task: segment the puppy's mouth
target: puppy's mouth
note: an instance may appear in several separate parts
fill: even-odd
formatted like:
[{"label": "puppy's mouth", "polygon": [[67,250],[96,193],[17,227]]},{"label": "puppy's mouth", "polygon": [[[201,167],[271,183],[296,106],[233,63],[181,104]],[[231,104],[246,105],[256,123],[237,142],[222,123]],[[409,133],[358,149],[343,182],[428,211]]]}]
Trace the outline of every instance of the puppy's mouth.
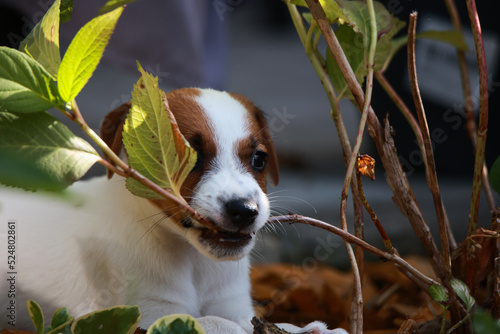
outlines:
[{"label": "puppy's mouth", "polygon": [[253,236],[249,233],[236,232],[224,231],[217,231],[209,229],[204,229],[200,237],[209,242],[215,243],[229,247],[242,247],[249,243]]},{"label": "puppy's mouth", "polygon": [[195,227],[190,219],[186,219],[182,221],[184,228],[193,229],[197,230],[201,232],[199,236],[201,243],[205,244],[209,244],[213,246],[231,249],[235,250],[244,247],[249,244],[252,240],[256,232],[229,231],[220,229],[216,230],[204,227]]}]

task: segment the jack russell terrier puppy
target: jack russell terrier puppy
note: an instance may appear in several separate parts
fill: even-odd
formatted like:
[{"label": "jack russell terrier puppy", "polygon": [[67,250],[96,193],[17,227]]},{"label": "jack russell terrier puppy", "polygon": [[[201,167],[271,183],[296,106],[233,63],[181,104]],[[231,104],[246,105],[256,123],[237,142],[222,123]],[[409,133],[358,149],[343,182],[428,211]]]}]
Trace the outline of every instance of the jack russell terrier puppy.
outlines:
[{"label": "jack russell terrier puppy", "polygon": [[[124,179],[115,177],[108,181],[103,177],[77,182],[68,189],[79,197],[77,205],[19,190],[0,188],[0,237],[3,255],[0,267],[2,274],[7,273],[7,221],[15,221],[17,230],[16,327],[9,326],[7,291],[9,282],[2,278],[0,288],[2,294],[0,328],[33,329],[25,306],[28,299],[37,300],[48,319],[57,308],[66,307],[70,314],[77,317],[96,310],[117,305],[139,305],[141,312],[140,327],[147,328],[157,319],[168,314],[183,313],[196,317],[207,334],[236,334],[254,332],[250,321],[253,316],[249,277],[249,254],[255,242],[256,233],[264,226],[270,214],[270,207],[266,192],[266,175],[272,184],[277,184],[279,179],[277,157],[262,112],[243,96],[207,89],[191,89],[174,90],[166,95],[181,132],[198,154],[197,163],[182,186],[182,194],[191,207],[214,223],[220,231],[210,230],[190,218],[184,218],[165,200],[152,201],[132,195],[126,188]],[[129,105],[123,105],[109,114],[101,129],[103,139],[117,152],[121,150],[121,129]],[[329,330],[321,322],[314,322],[301,329],[289,324],[280,325],[286,330],[298,333],[346,333],[343,329]],[[180,224],[172,223],[177,218]]]}]

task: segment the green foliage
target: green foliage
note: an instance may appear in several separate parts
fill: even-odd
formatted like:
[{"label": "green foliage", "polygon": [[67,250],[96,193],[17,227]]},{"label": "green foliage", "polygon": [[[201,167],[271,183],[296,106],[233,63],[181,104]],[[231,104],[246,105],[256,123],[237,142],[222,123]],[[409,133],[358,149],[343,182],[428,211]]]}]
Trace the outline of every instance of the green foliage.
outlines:
[{"label": "green foliage", "polygon": [[138,0],[110,0],[106,2],[106,4],[99,9],[99,15],[101,15],[111,11],[117,8],[130,3],[137,1]]},{"label": "green foliage", "polygon": [[60,184],[67,186],[82,177],[92,165],[100,159],[94,148],[87,142],[74,134],[63,124],[46,112],[27,114],[17,114],[6,112],[0,112],[0,149],[14,154],[31,163],[38,168],[43,170]]},{"label": "green foliage", "polygon": [[[331,18],[338,17],[329,21],[341,23],[335,31],[335,34],[359,83],[363,83],[367,74],[367,59],[371,33],[370,23],[366,1],[357,1],[339,0],[325,2],[330,5],[321,3],[326,13],[330,12]],[[407,36],[395,37],[406,24],[392,15],[381,2],[374,1],[374,7],[377,25],[377,44],[375,54],[374,70],[385,70],[394,56],[407,42]],[[346,97],[353,99],[345,80],[330,50],[327,48],[326,59],[327,70],[339,100]],[[461,33],[456,31],[429,31],[417,34],[417,38],[426,38],[438,40],[452,45],[461,50],[467,50],[467,45]],[[297,1],[298,5],[305,5],[305,1]],[[342,14],[342,19],[339,20],[338,9]],[[310,17],[303,14],[310,24]],[[334,9],[327,8],[336,4]]]},{"label": "green foliage", "polygon": [[59,92],[62,98],[66,102],[72,101],[75,98],[91,77],[99,62],[116,24],[123,10],[123,6],[108,13],[99,16],[93,19],[80,29],[70,44],[64,56],[59,68],[58,75],[58,81]]},{"label": "green foliage", "polygon": [[106,334],[130,334],[134,333],[141,316],[138,306],[116,306],[111,308],[101,310],[87,314],[75,320],[71,327],[72,333],[77,334],[99,333]]},{"label": "green foliage", "polygon": [[448,293],[441,285],[435,284],[428,288],[428,291],[430,295],[433,299],[434,300],[439,303],[443,303],[448,301]]},{"label": "green foliage", "polygon": [[500,155],[495,161],[492,166],[489,175],[489,179],[494,190],[499,194],[500,194]]},{"label": "green foliage", "polygon": [[52,318],[51,325],[50,327],[44,330],[44,334],[57,334],[61,333],[66,334],[72,334],[70,329],[72,322],[73,324],[74,317],[70,317],[68,312],[66,308],[61,308],[56,310]]},{"label": "green foliage", "polygon": [[159,319],[152,324],[148,330],[146,334],[203,334],[205,333],[200,324],[191,316],[184,314],[172,314]]},{"label": "green foliage", "polygon": [[474,313],[472,318],[473,330],[474,334],[485,334],[500,333],[500,322],[498,319],[494,319],[490,314],[485,311],[481,309],[477,309]]},{"label": "green foliage", "polygon": [[[34,165],[32,161],[16,154],[13,152],[0,147],[0,161],[2,162],[0,165],[0,183],[9,186],[21,188],[34,191],[40,189],[54,192],[58,192],[62,190],[67,186],[64,183],[60,182],[52,175],[47,171]],[[0,134],[0,140],[2,137]]]},{"label": "green foliage", "polygon": [[[326,0],[319,0],[322,7],[324,9],[327,20],[331,23],[343,23],[348,21],[348,19],[341,10],[338,5],[336,1]],[[307,7],[306,0],[291,0],[291,3],[300,6]]]},{"label": "green foliage", "polygon": [[42,65],[27,55],[14,49],[6,47],[0,47],[0,108],[12,112],[28,113],[42,111],[46,110],[52,107],[61,106],[62,102],[57,91],[57,87],[50,74],[46,71]]},{"label": "green foliage", "polygon": [[40,63],[55,81],[57,78],[57,73],[61,60],[59,46],[59,33],[60,11],[60,0],[56,0],[43,17],[41,21],[34,27],[30,33],[21,43],[19,49],[27,54]]},{"label": "green foliage", "polygon": [[40,307],[36,302],[32,300],[28,300],[27,305],[28,311],[31,319],[35,327],[37,334],[43,334],[44,330],[44,318],[43,313]]},{"label": "green foliage", "polygon": [[[145,71],[138,65],[141,77],[135,85],[132,94],[131,107],[123,128],[123,143],[129,157],[129,164],[140,173],[164,189],[171,189],[176,196],[180,198],[180,187],[196,162],[196,153],[182,135],[168,106],[165,94],[158,86],[158,79]],[[127,188],[135,195],[147,198],[161,198],[159,194],[131,178],[127,178],[126,183]]]},{"label": "green foliage", "polygon": [[[367,5],[365,1],[345,1],[343,0],[338,2],[343,13],[347,19],[346,23],[339,26],[335,33],[359,83],[362,84],[367,74],[367,58],[371,32]],[[381,69],[386,63],[391,55],[392,48],[391,39],[406,25],[402,21],[391,15],[383,5],[378,2],[374,2],[374,7],[377,24],[377,34],[378,38],[375,54],[375,70]],[[327,70],[339,98],[352,97],[345,80],[329,48],[326,55]]]},{"label": "green foliage", "polygon": [[73,7],[73,0],[61,0],[60,11],[60,22],[62,23],[70,21],[72,15]]},{"label": "green foliage", "polygon": [[[117,306],[92,312],[74,320],[74,317],[70,317],[66,308],[60,308],[54,313],[50,327],[44,328],[44,318],[43,313],[39,305],[34,300],[29,300],[27,304],[29,313],[36,330],[37,334],[86,334],[91,333],[114,334],[131,334],[135,332],[141,317],[140,309],[136,306]],[[154,322],[148,329],[147,334],[203,334],[205,333],[201,325],[192,316],[185,314],[173,314],[161,318]]]},{"label": "green foliage", "polygon": [[471,296],[470,291],[467,285],[463,282],[457,279],[451,279],[450,283],[453,289],[457,295],[462,301],[465,304],[467,311],[470,311],[475,304],[475,299]]}]

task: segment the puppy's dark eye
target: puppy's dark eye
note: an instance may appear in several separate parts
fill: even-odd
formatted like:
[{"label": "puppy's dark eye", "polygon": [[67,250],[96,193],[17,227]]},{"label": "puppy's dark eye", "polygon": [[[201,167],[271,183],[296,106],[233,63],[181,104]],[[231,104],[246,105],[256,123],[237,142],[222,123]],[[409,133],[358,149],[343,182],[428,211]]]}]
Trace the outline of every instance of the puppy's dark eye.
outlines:
[{"label": "puppy's dark eye", "polygon": [[200,169],[203,165],[203,156],[201,150],[194,148],[197,154],[197,160],[192,170],[194,171],[195,170]]},{"label": "puppy's dark eye", "polygon": [[266,157],[268,156],[267,153],[261,151],[257,151],[255,152],[254,152],[251,158],[251,162],[252,168],[259,172],[264,170],[264,169],[266,165]]}]

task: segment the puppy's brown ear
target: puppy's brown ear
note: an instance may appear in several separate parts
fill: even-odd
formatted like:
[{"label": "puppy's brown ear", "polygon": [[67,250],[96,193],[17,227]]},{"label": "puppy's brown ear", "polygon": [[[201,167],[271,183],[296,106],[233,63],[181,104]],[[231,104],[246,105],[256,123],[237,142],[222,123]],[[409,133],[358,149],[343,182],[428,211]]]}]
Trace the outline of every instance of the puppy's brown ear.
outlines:
[{"label": "puppy's brown ear", "polygon": [[[112,150],[115,154],[119,155],[123,146],[122,137],[123,126],[128,112],[131,106],[130,101],[116,108],[107,114],[101,123],[100,132],[101,137],[104,141]],[[114,166],[115,164],[105,153],[104,155],[106,160]],[[110,179],[114,173],[108,169],[107,174],[108,179]]]}]

